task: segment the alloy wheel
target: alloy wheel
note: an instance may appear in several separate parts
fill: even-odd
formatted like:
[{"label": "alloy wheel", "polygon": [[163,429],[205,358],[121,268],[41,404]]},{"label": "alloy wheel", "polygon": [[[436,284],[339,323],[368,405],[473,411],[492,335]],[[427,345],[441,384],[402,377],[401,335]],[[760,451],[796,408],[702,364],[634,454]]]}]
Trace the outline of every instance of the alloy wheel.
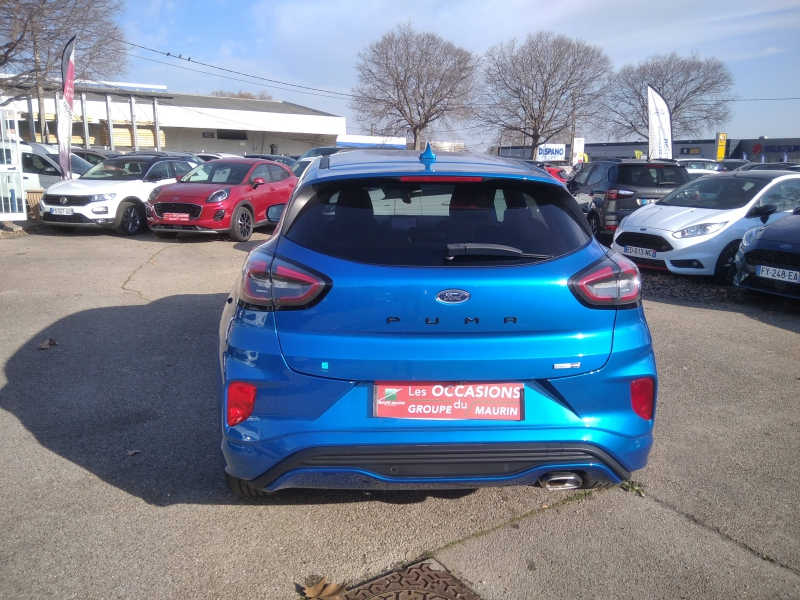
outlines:
[{"label": "alloy wheel", "polygon": [[250,236],[252,231],[252,218],[248,210],[242,210],[237,221],[237,226],[239,233],[241,237],[246,238]]},{"label": "alloy wheel", "polygon": [[122,215],[122,223],[123,227],[127,233],[132,234],[136,233],[141,228],[141,218],[139,212],[135,206],[129,206],[124,211]]}]

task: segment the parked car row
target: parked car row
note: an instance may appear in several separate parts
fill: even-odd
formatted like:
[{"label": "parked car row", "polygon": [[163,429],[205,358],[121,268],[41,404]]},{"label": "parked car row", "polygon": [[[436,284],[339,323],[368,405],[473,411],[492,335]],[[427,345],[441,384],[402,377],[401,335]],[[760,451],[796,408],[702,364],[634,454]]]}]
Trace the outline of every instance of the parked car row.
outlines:
[{"label": "parked car row", "polygon": [[297,181],[289,167],[281,163],[255,158],[219,158],[203,163],[198,159],[176,153],[147,153],[137,152],[110,158],[96,164],[77,179],[56,183],[48,189],[39,206],[41,220],[64,230],[78,227],[111,228],[123,235],[135,235],[150,227],[159,237],[174,237],[180,232],[226,234],[234,241],[245,241],[250,238],[253,228],[277,220]]}]

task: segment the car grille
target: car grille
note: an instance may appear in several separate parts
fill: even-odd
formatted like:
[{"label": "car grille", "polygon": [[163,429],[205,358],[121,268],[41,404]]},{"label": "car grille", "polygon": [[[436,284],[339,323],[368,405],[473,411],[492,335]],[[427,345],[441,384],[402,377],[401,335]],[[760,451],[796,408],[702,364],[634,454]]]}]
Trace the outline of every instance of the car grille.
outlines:
[{"label": "car grille", "polygon": [[198,219],[203,208],[199,205],[187,203],[172,203],[160,202],[153,205],[153,209],[158,217],[163,218],[164,213],[178,213],[189,214],[191,219]]},{"label": "car grille", "polygon": [[[48,205],[63,206],[84,206],[90,203],[90,198],[86,196],[68,196],[46,195],[42,198],[42,202]],[[60,198],[65,198],[67,202],[62,203]]]},{"label": "car grille", "polygon": [[749,252],[745,253],[745,262],[749,265],[761,265],[800,271],[800,253],[796,253],[777,250],[763,249],[756,249]]},{"label": "car grille", "polygon": [[84,215],[80,214],[66,215],[55,215],[48,212],[42,214],[42,219],[44,222],[77,224],[84,223],[93,223],[95,222]]},{"label": "car grille", "polygon": [[746,287],[761,290],[768,292],[776,292],[783,295],[787,295],[800,298],[800,283],[793,283],[775,280],[760,277],[750,273],[741,283]]},{"label": "car grille", "polygon": [[658,252],[664,252],[674,250],[670,243],[660,236],[635,232],[622,232],[616,240],[617,244],[623,246],[632,246],[636,247],[656,250]]},{"label": "car grille", "polygon": [[625,255],[625,257],[641,267],[662,270],[668,270],[665,261],[661,260],[651,259],[635,256]]}]

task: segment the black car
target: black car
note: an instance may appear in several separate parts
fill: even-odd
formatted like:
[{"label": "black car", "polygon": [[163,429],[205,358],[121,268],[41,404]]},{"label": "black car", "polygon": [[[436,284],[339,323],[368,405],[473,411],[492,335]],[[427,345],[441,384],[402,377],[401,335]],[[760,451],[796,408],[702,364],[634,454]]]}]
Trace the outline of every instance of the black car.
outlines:
[{"label": "black car", "polygon": [[800,208],[796,208],[792,214],[777,220],[764,227],[752,229],[745,233],[735,260],[734,284],[740,287],[800,299]]},{"label": "black car", "polygon": [[772,163],[749,163],[741,166],[736,169],[737,171],[760,170],[786,170],[797,166],[799,163],[783,162],[776,162]]},{"label": "black car", "polygon": [[596,234],[615,231],[622,219],[644,205],[658,201],[676,188],[690,181],[687,169],[675,160],[661,159],[645,161],[644,160],[611,159],[598,159],[584,168],[572,179],[565,184],[585,211],[592,229]]},{"label": "black car", "polygon": [[124,155],[120,152],[112,151],[77,148],[73,147],[70,151],[91,164],[94,165],[107,159]]},{"label": "black car", "polygon": [[244,154],[245,158],[257,158],[269,160],[282,163],[286,165],[291,168],[296,162],[296,160],[288,156],[271,154]]},{"label": "black car", "polygon": [[204,161],[196,155],[190,152],[174,151],[139,150],[125,154],[128,156],[142,156],[159,157],[190,161],[200,165]]}]

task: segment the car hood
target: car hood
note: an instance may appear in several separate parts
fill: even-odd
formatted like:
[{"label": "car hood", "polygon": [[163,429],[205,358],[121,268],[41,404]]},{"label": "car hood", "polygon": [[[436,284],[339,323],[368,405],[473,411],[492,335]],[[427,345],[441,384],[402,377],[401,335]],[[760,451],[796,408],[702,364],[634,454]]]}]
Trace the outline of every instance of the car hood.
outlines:
[{"label": "car hood", "polygon": [[657,204],[650,204],[635,211],[625,219],[624,229],[639,228],[648,228],[671,231],[677,231],[693,225],[712,222],[730,221],[729,213],[732,211],[672,206],[665,206]]},{"label": "car hood", "polygon": [[214,192],[224,189],[229,189],[231,195],[236,187],[229,184],[218,183],[214,184],[196,183],[175,183],[161,187],[158,198],[163,201],[169,199],[180,198],[180,200],[199,199],[203,201],[207,198]]},{"label": "car hood", "polygon": [[52,185],[48,190],[49,195],[59,194],[70,195],[82,195],[102,193],[112,193],[118,188],[132,185],[141,184],[142,180],[105,180],[83,179],[82,178],[69,181],[63,181]]},{"label": "car hood", "polygon": [[771,223],[761,231],[759,239],[763,241],[769,241],[793,243],[800,243],[800,215],[788,215]]}]

